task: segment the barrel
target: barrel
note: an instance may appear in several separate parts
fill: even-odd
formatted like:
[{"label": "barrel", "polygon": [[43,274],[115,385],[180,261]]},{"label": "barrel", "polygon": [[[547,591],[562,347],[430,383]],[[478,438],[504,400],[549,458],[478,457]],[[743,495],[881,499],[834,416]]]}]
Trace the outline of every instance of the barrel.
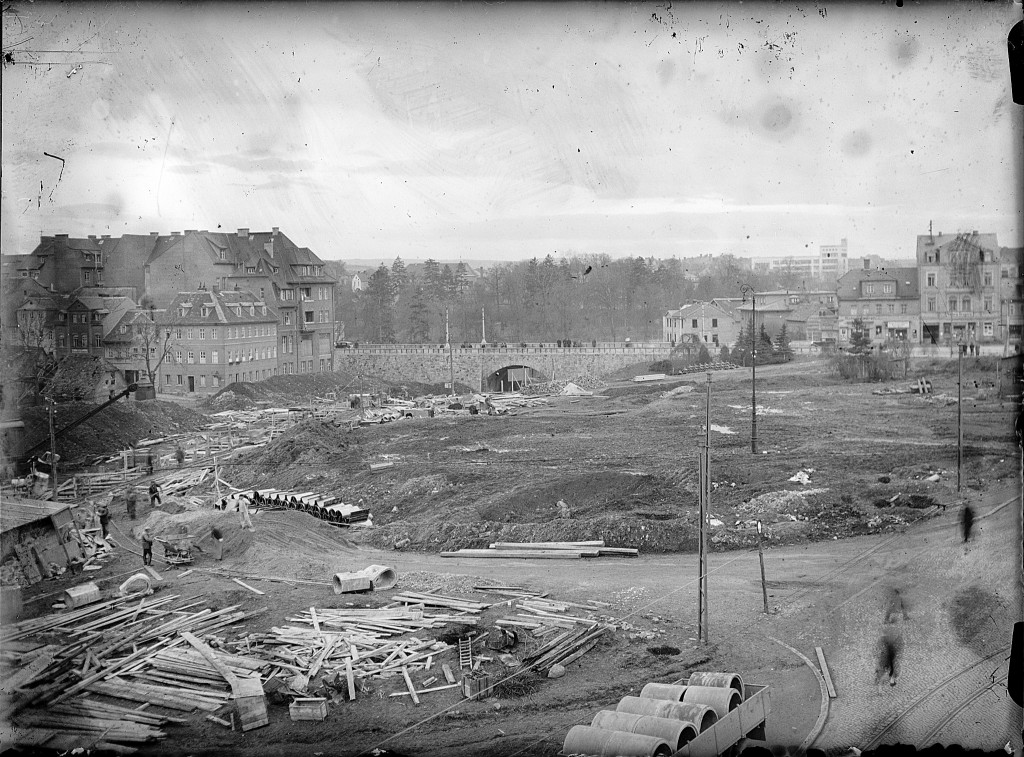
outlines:
[{"label": "barrel", "polygon": [[683,703],[701,704],[713,709],[720,721],[732,710],[742,704],[739,692],[731,688],[699,686],[687,686],[682,699]]},{"label": "barrel", "polygon": [[697,686],[719,687],[732,688],[736,690],[740,693],[741,701],[745,701],[745,688],[741,677],[737,674],[717,672],[693,672],[688,679],[688,685]]},{"label": "barrel", "polygon": [[686,689],[685,685],[658,683],[652,682],[646,684],[641,691],[640,698],[660,699],[677,702],[682,701],[683,695]]},{"label": "barrel", "polygon": [[674,751],[665,740],[657,737],[620,731],[607,730],[590,726],[572,726],[565,739],[561,753],[572,754],[593,755],[599,757],[667,757]]},{"label": "barrel", "polygon": [[608,730],[624,731],[662,738],[672,746],[674,751],[680,749],[696,737],[698,733],[696,725],[687,721],[603,710],[597,713],[592,721],[591,726]]},{"label": "barrel", "polygon": [[627,713],[674,719],[692,723],[697,726],[697,730],[701,733],[718,721],[718,716],[714,710],[704,705],[685,703],[671,702],[667,700],[627,696],[622,698],[616,707],[616,711]]},{"label": "barrel", "polygon": [[64,599],[67,609],[73,609],[99,601],[102,597],[99,587],[94,582],[88,582],[77,586],[71,587],[66,590],[64,594]]}]

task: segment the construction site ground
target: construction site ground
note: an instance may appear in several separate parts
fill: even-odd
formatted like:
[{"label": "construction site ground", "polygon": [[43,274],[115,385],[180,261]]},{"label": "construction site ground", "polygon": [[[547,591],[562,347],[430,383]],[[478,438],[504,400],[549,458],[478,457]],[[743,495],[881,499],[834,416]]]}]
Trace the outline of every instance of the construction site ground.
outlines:
[{"label": "construction site ground", "polygon": [[[160,592],[200,598],[209,605],[267,609],[238,631],[266,630],[306,607],[381,607],[397,590],[429,590],[492,602],[500,598],[472,590],[480,583],[522,586],[570,601],[600,600],[617,630],[555,680],[542,679],[526,694],[467,701],[455,689],[423,695],[421,705],[387,695],[403,688],[395,679],[376,680],[352,702],[332,703],[326,722],[291,722],[286,706],[271,707],[270,726],[242,734],[201,719],[169,730],[168,740],[145,748],[147,754],[358,754],[379,748],[410,755],[555,755],[567,731],[651,681],[676,681],[699,669],[739,672],[747,682],[771,686],[770,744],[793,749],[815,730],[822,702],[818,676],[793,650],[813,659],[822,646],[838,692],[814,746],[830,750],[894,741],[1020,748],[1020,710],[1009,702],[1004,686],[1011,624],[1020,617],[1020,453],[1013,436],[1013,402],[1000,402],[991,386],[995,373],[968,366],[963,409],[966,448],[961,496],[956,490],[956,362],[919,363],[932,382],[933,396],[871,394],[879,385],[840,383],[822,362],[767,367],[758,371],[758,455],[750,453],[750,372],[715,373],[711,388],[712,551],[709,568],[710,645],[698,644],[696,629],[696,454],[703,437],[706,378],[692,375],[655,384],[617,383],[597,397],[564,397],[506,416],[442,416],[355,428],[309,419],[221,469],[233,485],[324,492],[371,509],[374,527],[342,529],[293,510],[254,514],[254,532],[241,529],[238,514],[201,509],[170,514],[142,505],[134,523],[115,505],[112,530],[118,554],[88,579],[112,587],[142,567],[137,535],[146,523],[160,530],[183,523],[202,536],[215,524],[225,535],[223,562],[214,560],[209,538],[201,538],[194,571],[184,577],[156,561]],[[641,557],[570,560],[489,560],[439,557],[437,551],[508,541],[596,539],[641,549]],[[905,642],[897,687],[876,684],[876,655],[885,599],[893,585],[902,588],[911,616],[899,626]],[[392,565],[400,578],[395,591],[335,596],[330,577],[371,564]],[[63,589],[84,579],[66,576],[25,590],[27,615],[45,612]],[[758,518],[767,526],[765,559],[770,613],[763,613],[755,527]],[[961,501],[979,509],[975,541],[962,545],[957,524]],[[229,579],[238,578],[266,593],[252,593]],[[374,473],[370,464],[394,463]]]}]

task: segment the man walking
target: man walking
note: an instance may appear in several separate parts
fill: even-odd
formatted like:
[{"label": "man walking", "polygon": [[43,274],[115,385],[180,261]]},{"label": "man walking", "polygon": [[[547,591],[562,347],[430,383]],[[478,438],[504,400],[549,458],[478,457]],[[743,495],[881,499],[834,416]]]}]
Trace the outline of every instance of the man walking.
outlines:
[{"label": "man walking", "polygon": [[963,537],[963,540],[965,544],[970,540],[974,517],[973,509],[969,504],[965,504],[961,512],[961,521]]},{"label": "man walking", "polygon": [[145,528],[141,537],[141,541],[143,550],[143,562],[144,566],[152,566],[152,552],[154,539],[149,528]]},{"label": "man walking", "polygon": [[887,675],[891,687],[896,686],[897,672],[897,658],[902,643],[896,628],[890,627],[885,630],[879,644],[879,668],[877,674],[876,683],[880,683],[883,677]]},{"label": "man walking", "polygon": [[99,519],[101,529],[102,537],[107,540],[109,533],[109,525],[110,513],[108,508],[105,504],[101,504],[96,508],[96,513]]},{"label": "man walking", "polygon": [[152,450],[148,450],[146,457],[146,465],[148,475],[153,475],[154,471],[154,462]]},{"label": "man walking", "polygon": [[223,557],[223,534],[217,527],[213,527],[211,531],[211,535],[215,541],[216,549],[216,560],[221,561]]},{"label": "man walking", "polygon": [[162,503],[160,491],[160,486],[155,481],[151,481],[149,488],[149,492],[151,507],[159,507]]}]

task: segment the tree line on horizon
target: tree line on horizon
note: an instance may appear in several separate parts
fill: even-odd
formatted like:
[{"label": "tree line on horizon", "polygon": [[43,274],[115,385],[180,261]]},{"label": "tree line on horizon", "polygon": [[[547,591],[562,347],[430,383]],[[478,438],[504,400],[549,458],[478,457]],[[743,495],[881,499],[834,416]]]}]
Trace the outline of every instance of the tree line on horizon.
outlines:
[{"label": "tree line on horizon", "polygon": [[[477,345],[486,337],[487,343],[589,343],[593,341],[645,341],[662,339],[662,315],[691,301],[742,297],[741,286],[746,283],[759,292],[791,285],[775,274],[755,274],[729,254],[715,258],[698,272],[689,272],[683,259],[613,258],[606,254],[576,254],[565,257],[547,257],[497,264],[479,274],[461,262],[454,266],[433,260],[407,266],[398,256],[390,266],[379,265],[360,292],[339,286],[335,303],[340,337],[350,342],[377,343],[445,344],[447,323],[453,345]],[[332,262],[332,274],[344,274],[344,263]],[[806,286],[817,286],[820,282],[807,282]]]}]

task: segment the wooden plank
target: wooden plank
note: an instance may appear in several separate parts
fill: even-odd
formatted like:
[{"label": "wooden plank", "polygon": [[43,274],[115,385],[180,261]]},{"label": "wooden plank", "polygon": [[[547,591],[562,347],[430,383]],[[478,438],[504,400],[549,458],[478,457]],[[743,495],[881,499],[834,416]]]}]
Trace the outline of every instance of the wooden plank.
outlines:
[{"label": "wooden plank", "polygon": [[452,684],[456,683],[456,679],[452,670],[448,663],[442,663],[442,671],[445,678],[448,683]]},{"label": "wooden plank", "polygon": [[[458,688],[461,684],[456,683],[419,690],[411,695],[414,696],[414,701],[419,701],[415,699],[417,694],[427,693],[455,688]],[[402,692],[391,693],[389,696],[393,697],[410,696],[411,692],[409,691]]]},{"label": "wooden plank", "polygon": [[192,634],[187,631],[181,631],[180,636],[182,637],[198,650],[203,657],[220,673],[231,686],[233,691],[237,688],[239,681],[238,677],[219,660],[211,648]]},{"label": "wooden plank", "polygon": [[143,567],[155,580],[159,581],[163,580],[162,576],[151,566],[148,565]]},{"label": "wooden plank", "polygon": [[402,669],[402,673],[406,683],[409,695],[411,696],[414,703],[419,705],[420,701],[409,674],[407,667],[403,666]]},{"label": "wooden plank", "polygon": [[257,589],[245,583],[239,579],[233,577],[232,581],[246,589],[258,595],[264,595],[265,592]]},{"label": "wooden plank", "polygon": [[190,574],[195,570],[193,569],[189,569],[177,575],[178,578],[182,578],[185,577]]},{"label": "wooden plank", "polygon": [[355,700],[355,693],[354,676],[352,664],[353,660],[346,660],[345,662],[348,691],[348,697],[350,701]]},{"label": "wooden plank", "polygon": [[834,687],[822,648],[820,647],[815,647],[815,651],[819,662],[821,674],[823,676],[827,691],[830,699],[837,698],[837,693]]}]

